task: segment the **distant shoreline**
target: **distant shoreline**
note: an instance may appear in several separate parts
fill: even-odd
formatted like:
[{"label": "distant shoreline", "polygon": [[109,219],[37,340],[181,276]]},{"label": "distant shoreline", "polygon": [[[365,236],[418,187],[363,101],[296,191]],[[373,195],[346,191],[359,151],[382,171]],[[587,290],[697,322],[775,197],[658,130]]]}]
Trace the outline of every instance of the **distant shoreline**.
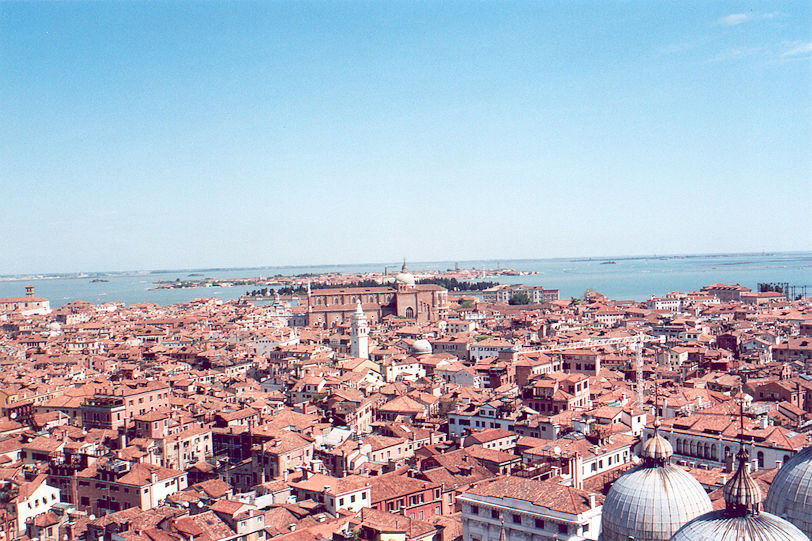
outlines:
[{"label": "distant shoreline", "polygon": [[[0,282],[78,279],[91,279],[112,277],[151,276],[149,275],[242,271],[253,271],[265,269],[281,269],[334,268],[354,268],[371,266],[388,267],[394,269],[402,264],[402,262],[358,263],[296,265],[279,265],[240,267],[221,267],[112,271],[49,273],[27,273],[8,275],[0,275]],[[504,264],[537,261],[594,262],[613,261],[617,263],[625,261],[660,260],[708,258],[758,257],[792,256],[796,259],[804,259],[802,255],[807,254],[810,262],[812,262],[812,251],[772,251],[770,252],[744,252],[693,254],[661,254],[617,256],[571,257],[501,259],[471,259],[458,261],[461,271],[471,267],[465,266],[473,262],[498,263]],[[432,265],[453,262],[453,260],[409,261],[410,266]],[[311,273],[289,274],[279,274],[283,276],[303,276]]]}]

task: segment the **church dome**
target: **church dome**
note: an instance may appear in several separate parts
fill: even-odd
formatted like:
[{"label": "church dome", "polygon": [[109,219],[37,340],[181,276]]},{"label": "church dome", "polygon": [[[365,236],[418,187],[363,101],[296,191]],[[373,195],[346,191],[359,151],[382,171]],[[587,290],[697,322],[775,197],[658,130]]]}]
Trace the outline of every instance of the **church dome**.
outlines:
[{"label": "church dome", "polygon": [[[656,461],[667,461],[673,454],[673,448],[668,440],[659,435],[659,431],[655,431],[655,435],[643,444],[642,455],[646,458]],[[659,427],[659,421],[655,421],[655,427]]]},{"label": "church dome", "polygon": [[418,339],[413,343],[412,348],[412,352],[417,355],[424,354],[432,354],[432,347],[431,343],[427,340],[423,339]]},{"label": "church dome", "polygon": [[48,323],[47,328],[50,336],[54,337],[60,335],[62,330],[61,325],[57,322],[55,321]]},{"label": "church dome", "polygon": [[396,275],[395,280],[397,284],[402,284],[408,286],[415,286],[415,280],[414,276],[410,273],[408,271],[405,260],[404,261],[401,272]]},{"label": "church dome", "polygon": [[808,537],[812,538],[812,447],[808,447],[789,459],[776,475],[770,487],[765,503],[765,510],[770,513],[786,519],[804,532]]},{"label": "church dome", "polygon": [[671,541],[810,541],[806,535],[790,523],[772,514],[764,512],[744,516],[730,517],[725,510],[719,510],[701,516],[687,524],[675,534]]},{"label": "church dome", "polygon": [[670,464],[673,449],[669,441],[659,434],[659,420],[655,420],[653,437],[645,442],[642,449],[644,463],[624,474],[614,482],[604,502],[602,513],[602,529],[601,540],[606,541],[626,541],[632,537],[637,541],[667,541],[683,525],[698,516],[712,510],[712,505],[709,497],[699,482],[685,470]]},{"label": "church dome", "polygon": [[405,285],[410,286],[415,286],[415,280],[414,276],[410,273],[406,272],[401,272],[396,275],[396,283]]},{"label": "church dome", "polygon": [[742,447],[738,454],[739,464],[736,474],[724,487],[723,492],[726,504],[726,509],[704,514],[686,524],[673,536],[671,541],[809,541],[808,537],[793,524],[773,514],[761,511],[761,491],[748,471],[746,450]]},{"label": "church dome", "polygon": [[698,481],[685,470],[670,464],[652,467],[638,466],[623,475],[615,481],[605,499],[602,511],[602,533],[601,537],[603,541],[627,541],[631,536],[637,541],[667,541],[681,526],[698,516],[712,510],[712,505],[709,497]]},{"label": "church dome", "polygon": [[395,276],[395,281],[400,284],[403,284],[409,286],[414,286],[414,275],[409,272],[399,272],[397,276]]}]

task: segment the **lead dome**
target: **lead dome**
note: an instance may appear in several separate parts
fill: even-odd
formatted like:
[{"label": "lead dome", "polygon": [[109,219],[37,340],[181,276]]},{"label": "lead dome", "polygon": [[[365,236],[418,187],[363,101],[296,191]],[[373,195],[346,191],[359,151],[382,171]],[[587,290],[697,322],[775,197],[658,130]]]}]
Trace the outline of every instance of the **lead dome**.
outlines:
[{"label": "lead dome", "polygon": [[432,354],[432,345],[428,340],[424,339],[418,339],[413,343],[412,348],[412,352],[417,355],[426,354]]},{"label": "lead dome", "polygon": [[602,541],[628,541],[631,537],[638,541],[667,541],[683,525],[698,516],[713,510],[710,498],[697,480],[686,471],[669,463],[674,450],[669,442],[659,434],[659,422],[655,420],[655,434],[643,446],[644,463],[624,474],[614,482],[604,502],[602,513]]},{"label": "lead dome", "polygon": [[414,286],[416,282],[414,277],[408,270],[405,260],[402,266],[401,272],[396,275],[395,279],[396,283],[408,286]]},{"label": "lead dome", "polygon": [[789,459],[776,475],[771,486],[764,504],[766,511],[773,514],[786,519],[805,533],[808,537],[812,538],[812,447],[807,447]]},{"label": "lead dome", "polygon": [[704,514],[686,524],[672,537],[670,541],[809,541],[808,537],[793,524],[775,515],[761,510],[761,491],[750,474],[747,465],[748,452],[742,447],[738,454],[739,464],[736,474],[724,487],[725,509]]}]

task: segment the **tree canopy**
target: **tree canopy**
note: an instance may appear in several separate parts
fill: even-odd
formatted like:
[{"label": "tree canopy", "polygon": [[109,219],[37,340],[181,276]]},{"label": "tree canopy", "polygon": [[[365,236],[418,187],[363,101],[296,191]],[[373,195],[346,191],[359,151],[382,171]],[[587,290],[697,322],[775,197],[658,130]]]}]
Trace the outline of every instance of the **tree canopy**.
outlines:
[{"label": "tree canopy", "polygon": [[508,302],[511,305],[526,305],[531,303],[531,300],[528,294],[524,292],[518,292],[511,296]]}]

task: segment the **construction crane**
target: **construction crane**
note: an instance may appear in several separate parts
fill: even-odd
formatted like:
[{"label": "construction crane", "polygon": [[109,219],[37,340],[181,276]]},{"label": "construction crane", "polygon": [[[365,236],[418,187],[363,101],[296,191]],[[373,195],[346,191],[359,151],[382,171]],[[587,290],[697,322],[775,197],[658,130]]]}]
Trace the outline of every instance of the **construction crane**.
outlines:
[{"label": "construction crane", "polygon": [[635,342],[636,356],[635,362],[636,376],[636,385],[638,404],[641,409],[643,408],[644,393],[643,386],[643,360],[642,353],[644,344],[644,340],[642,338],[643,334],[640,334]]},{"label": "construction crane", "polygon": [[643,349],[645,344],[651,342],[658,342],[663,343],[664,340],[659,337],[654,337],[640,333],[635,338],[633,345],[635,349],[636,390],[638,403],[641,409],[643,408],[644,395],[643,374]]},{"label": "construction crane", "polygon": [[544,353],[574,349],[588,349],[596,347],[606,346],[630,345],[633,347],[638,343],[643,343],[654,342],[665,343],[665,337],[647,335],[642,333],[633,336],[629,336],[610,338],[590,338],[583,340],[552,345],[525,348],[521,349],[521,353],[540,352]]}]

